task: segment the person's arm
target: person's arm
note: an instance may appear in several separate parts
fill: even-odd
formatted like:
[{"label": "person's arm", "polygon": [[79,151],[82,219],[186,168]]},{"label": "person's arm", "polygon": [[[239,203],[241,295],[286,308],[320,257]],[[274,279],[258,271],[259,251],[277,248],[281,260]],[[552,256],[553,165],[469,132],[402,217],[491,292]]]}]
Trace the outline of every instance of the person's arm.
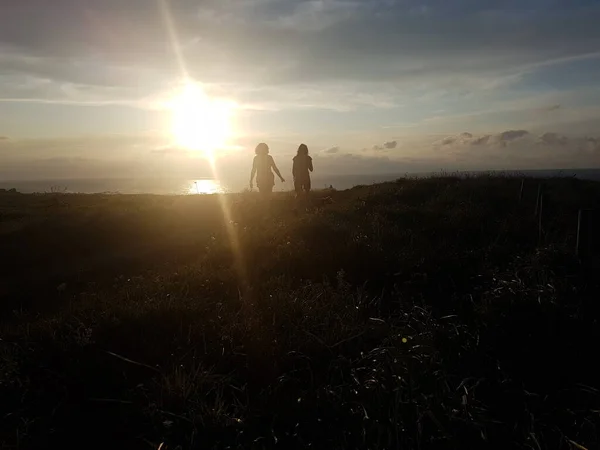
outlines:
[{"label": "person's arm", "polygon": [[312,158],[309,157],[308,162],[308,169],[311,171],[309,172],[313,172],[313,162]]},{"label": "person's arm", "polygon": [[274,160],[271,156],[271,165],[274,171],[283,183],[285,180],[282,176],[274,161]]},{"label": "person's arm", "polygon": [[251,170],[250,181],[250,189],[254,188],[253,187],[253,181],[257,170],[256,165],[256,156],[253,161],[253,165]]}]

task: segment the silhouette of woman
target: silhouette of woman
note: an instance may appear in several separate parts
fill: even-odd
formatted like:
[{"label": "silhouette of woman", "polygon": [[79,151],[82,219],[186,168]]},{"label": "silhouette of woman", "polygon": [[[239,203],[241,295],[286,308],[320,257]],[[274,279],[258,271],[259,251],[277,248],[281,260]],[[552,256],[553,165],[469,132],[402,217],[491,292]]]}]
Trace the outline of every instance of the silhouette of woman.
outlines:
[{"label": "silhouette of woman", "polygon": [[292,171],[294,179],[294,185],[297,196],[298,195],[309,192],[311,188],[311,183],[310,174],[313,170],[312,158],[308,154],[308,148],[305,144],[301,144],[297,150],[297,154],[293,159],[293,166]]},{"label": "silhouette of woman", "polygon": [[268,145],[264,143],[259,143],[256,148],[250,178],[250,189],[253,189],[253,181],[256,174],[256,183],[260,193],[263,194],[269,194],[272,192],[275,182],[274,175],[271,169],[275,172],[282,182],[285,182],[271,155],[269,155],[269,149]]}]

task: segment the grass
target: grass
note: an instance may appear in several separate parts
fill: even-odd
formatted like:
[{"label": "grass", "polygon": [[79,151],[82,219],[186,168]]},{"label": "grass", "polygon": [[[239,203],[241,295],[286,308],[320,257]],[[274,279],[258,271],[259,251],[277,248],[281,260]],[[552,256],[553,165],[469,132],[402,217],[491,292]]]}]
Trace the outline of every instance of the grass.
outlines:
[{"label": "grass", "polygon": [[[523,200],[518,201],[521,178],[480,176],[463,179],[450,176],[358,187],[347,191],[316,193],[312,205],[298,207],[290,194],[275,195],[268,205],[249,193],[230,196],[0,195],[0,448],[45,448],[210,449],[214,448],[441,449],[591,449],[600,447],[600,369],[596,358],[599,339],[599,284],[594,267],[583,268],[574,255],[577,209],[600,207],[600,184],[570,179],[546,179],[542,237],[534,211],[538,180],[526,179]],[[331,205],[317,199],[331,195]]]}]

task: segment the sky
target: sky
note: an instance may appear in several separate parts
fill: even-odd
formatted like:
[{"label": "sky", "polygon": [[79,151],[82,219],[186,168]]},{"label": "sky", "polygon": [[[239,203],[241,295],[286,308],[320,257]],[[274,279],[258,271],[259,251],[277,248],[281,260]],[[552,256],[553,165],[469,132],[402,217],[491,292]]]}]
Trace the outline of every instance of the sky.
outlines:
[{"label": "sky", "polygon": [[220,176],[247,177],[255,144],[265,141],[285,171],[299,143],[306,142],[321,174],[399,173],[424,170],[535,169],[600,167],[600,2],[591,0],[89,0],[30,0],[3,2],[0,18],[0,180],[155,176],[208,177],[212,169],[204,157],[172,140],[169,100],[185,81],[197,83],[210,98],[235,104],[230,146],[213,152]]}]

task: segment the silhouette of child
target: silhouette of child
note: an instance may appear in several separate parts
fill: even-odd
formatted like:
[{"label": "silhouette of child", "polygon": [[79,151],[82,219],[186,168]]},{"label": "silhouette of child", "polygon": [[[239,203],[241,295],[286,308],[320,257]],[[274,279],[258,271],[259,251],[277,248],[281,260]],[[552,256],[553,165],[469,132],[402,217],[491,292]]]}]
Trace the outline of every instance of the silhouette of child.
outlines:
[{"label": "silhouette of child", "polygon": [[297,154],[293,159],[293,166],[292,171],[294,179],[294,185],[297,196],[298,195],[309,192],[311,188],[311,183],[310,174],[313,170],[312,158],[308,154],[308,149],[305,144],[301,144],[297,150]]},{"label": "silhouette of child", "polygon": [[282,182],[285,182],[271,155],[269,155],[269,146],[265,143],[259,143],[256,148],[250,179],[250,189],[253,189],[253,181],[256,174],[256,183],[260,193],[265,194],[269,194],[272,192],[275,182],[274,174],[271,169],[275,172]]}]

